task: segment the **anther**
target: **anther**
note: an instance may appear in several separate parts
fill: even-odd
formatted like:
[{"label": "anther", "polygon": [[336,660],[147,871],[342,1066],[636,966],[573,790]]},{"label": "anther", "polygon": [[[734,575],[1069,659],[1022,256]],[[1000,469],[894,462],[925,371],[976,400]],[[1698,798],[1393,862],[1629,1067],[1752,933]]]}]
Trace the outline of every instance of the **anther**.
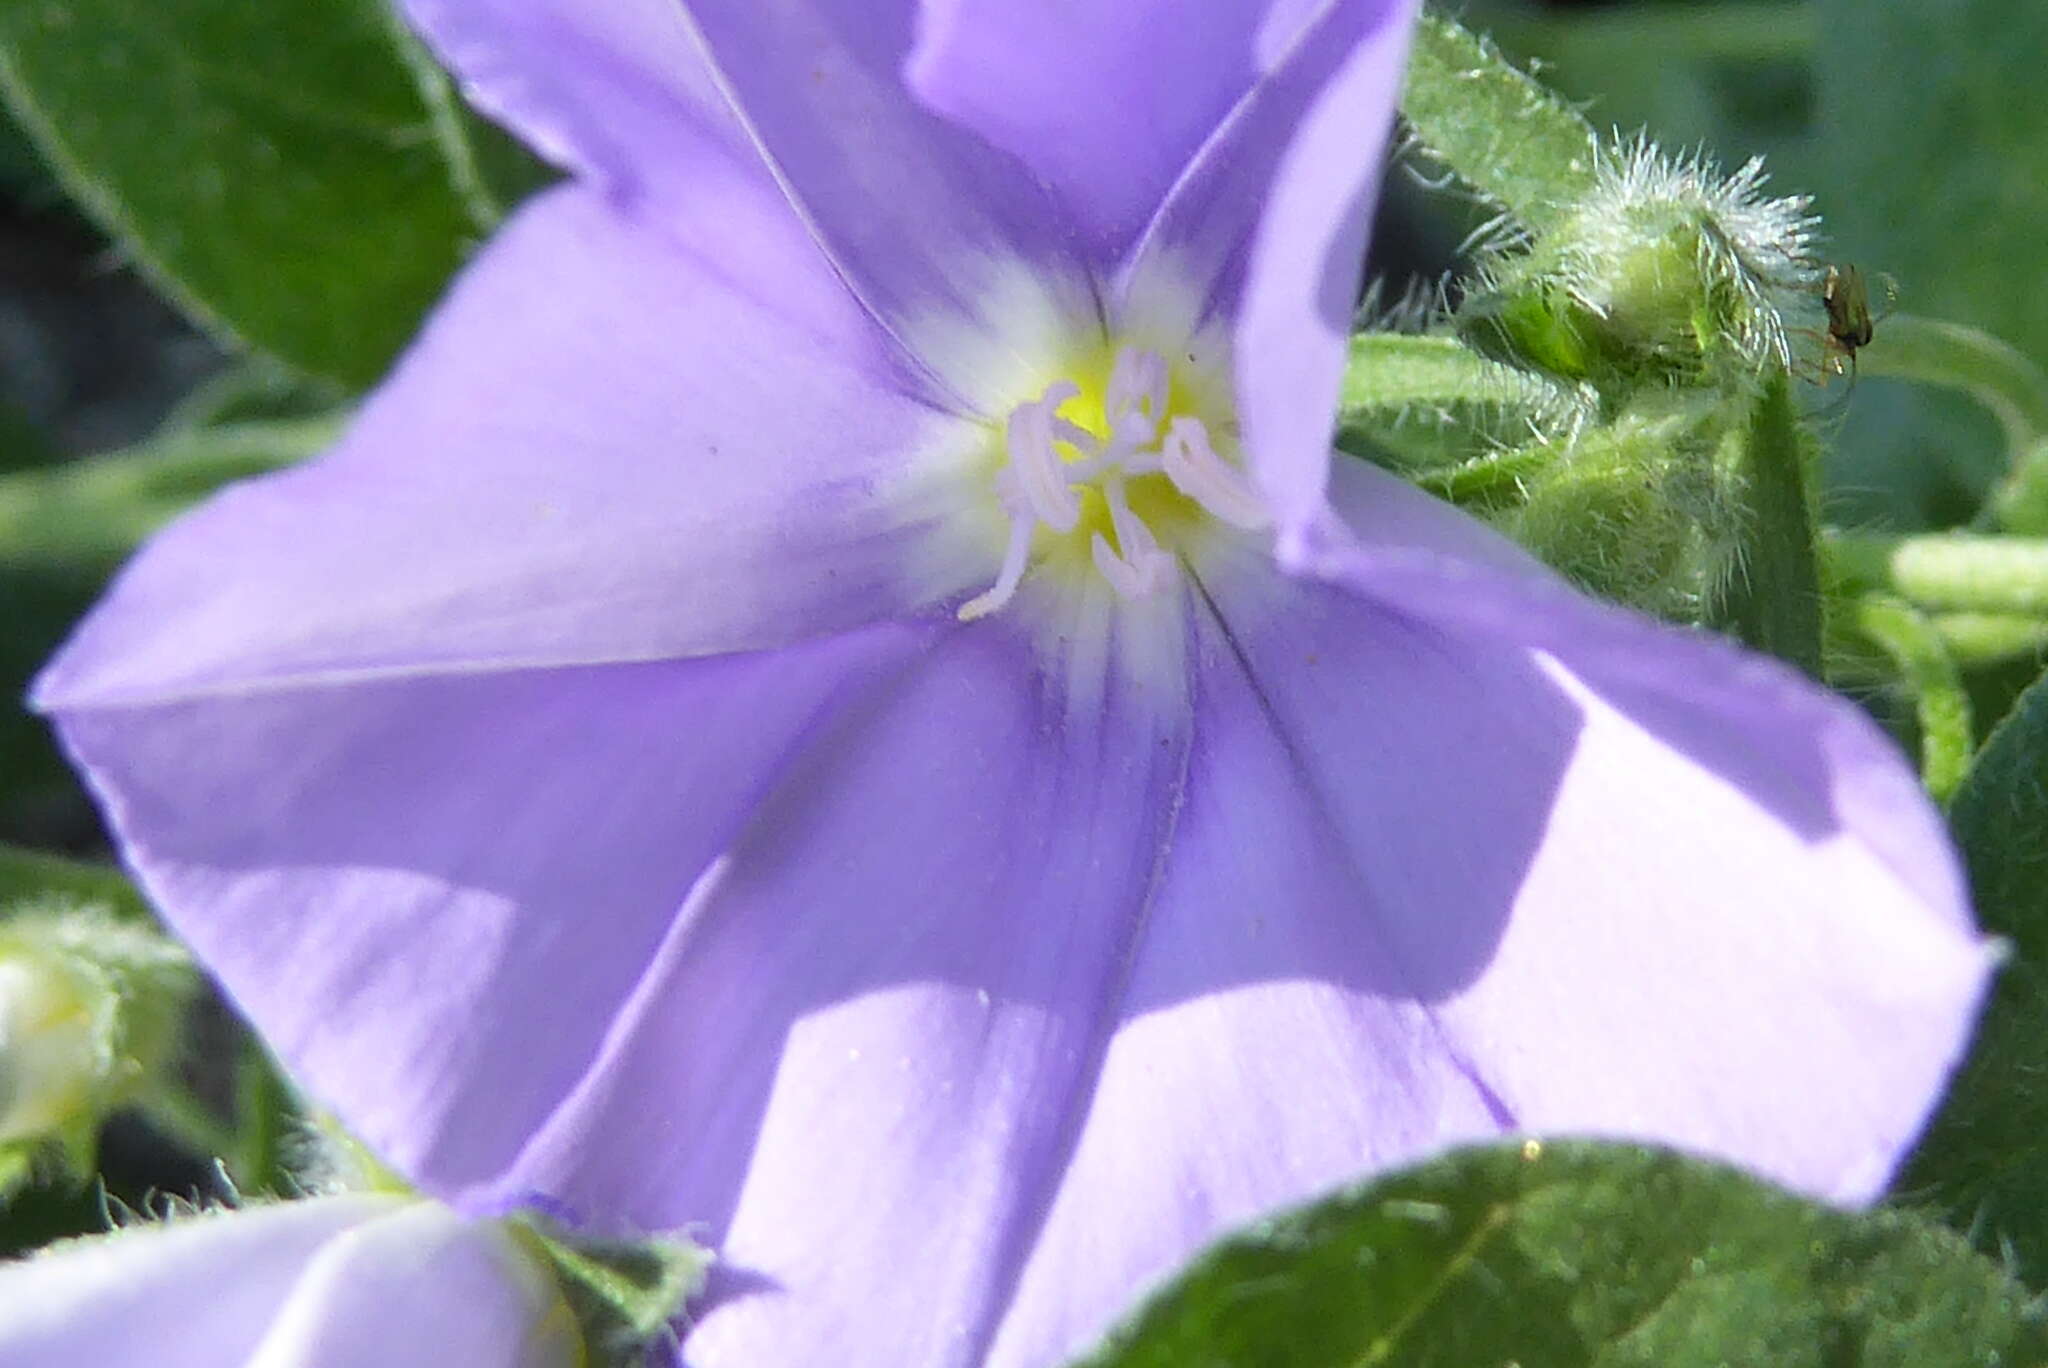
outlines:
[{"label": "anther", "polygon": [[1011,468],[1016,474],[1018,488],[1038,519],[1060,532],[1071,531],[1080,519],[1080,504],[1068,486],[1061,459],[1054,448],[1054,411],[1079,393],[1078,387],[1068,380],[1051,385],[1037,402],[1019,405],[1009,416],[1006,426],[1007,449]]},{"label": "anther", "polygon": [[1247,482],[1217,454],[1200,419],[1188,417],[1174,418],[1161,445],[1161,467],[1176,489],[1222,520],[1249,531],[1263,528],[1270,520],[1265,506]]}]

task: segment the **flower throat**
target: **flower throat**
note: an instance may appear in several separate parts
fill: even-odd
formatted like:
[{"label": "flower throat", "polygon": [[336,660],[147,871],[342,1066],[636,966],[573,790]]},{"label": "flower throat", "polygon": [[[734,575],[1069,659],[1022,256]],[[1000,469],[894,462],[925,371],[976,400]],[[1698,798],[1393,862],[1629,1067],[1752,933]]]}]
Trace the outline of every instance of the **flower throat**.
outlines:
[{"label": "flower throat", "polygon": [[1096,402],[1072,379],[1060,379],[1009,413],[1003,428],[1005,461],[996,477],[996,491],[1010,528],[997,582],[957,610],[962,621],[982,617],[1008,604],[1033,565],[1063,548],[1087,549],[1087,559],[1122,599],[1140,599],[1172,581],[1178,545],[1210,517],[1248,531],[1266,525],[1267,512],[1239,469],[1219,454],[1204,419],[1175,410],[1173,378],[1162,355],[1150,350],[1126,345],[1118,351]]}]

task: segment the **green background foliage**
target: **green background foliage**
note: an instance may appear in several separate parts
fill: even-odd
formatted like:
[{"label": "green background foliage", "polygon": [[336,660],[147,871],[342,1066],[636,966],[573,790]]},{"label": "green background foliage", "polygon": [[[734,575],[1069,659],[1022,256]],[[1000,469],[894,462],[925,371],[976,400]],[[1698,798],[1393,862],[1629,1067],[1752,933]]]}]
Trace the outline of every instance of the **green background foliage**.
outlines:
[{"label": "green background foliage", "polygon": [[1895,1211],[1853,1216],[1800,1202],[1726,1170],[1634,1147],[1570,1144],[1465,1151],[1261,1223],[1215,1246],[1084,1365],[1088,1368],[1182,1368],[1191,1364],[1259,1365],[1263,1368],[1453,1368],[1513,1364],[1521,1368],[1924,1368],[2036,1364],[2048,1357],[2048,1323],[2041,1306],[1998,1267],[1944,1228]]},{"label": "green background foliage", "polygon": [[465,255],[498,221],[505,199],[487,174],[503,157],[480,153],[483,129],[457,102],[449,84],[378,0],[297,0],[279,6],[215,0],[136,4],[126,0],[17,0],[0,6],[0,86],[70,192],[167,293],[207,325],[347,385],[364,385],[381,373]]}]

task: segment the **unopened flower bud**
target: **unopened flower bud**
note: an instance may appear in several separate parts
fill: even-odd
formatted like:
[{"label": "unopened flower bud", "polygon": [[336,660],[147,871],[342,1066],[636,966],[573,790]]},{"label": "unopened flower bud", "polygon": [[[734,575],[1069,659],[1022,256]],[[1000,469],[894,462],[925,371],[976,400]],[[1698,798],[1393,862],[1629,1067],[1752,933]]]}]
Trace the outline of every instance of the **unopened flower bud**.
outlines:
[{"label": "unopened flower bud", "polygon": [[104,1071],[103,1050],[97,1022],[105,1007],[93,1000],[98,989],[86,983],[55,956],[26,949],[0,952],[0,1144],[31,1139],[53,1132],[88,1110]]},{"label": "unopened flower bud", "polygon": [[1793,365],[1792,338],[1817,314],[1820,273],[1811,256],[1816,224],[1804,199],[1764,195],[1761,163],[1753,161],[1725,178],[1704,162],[1672,158],[1644,139],[1603,153],[1591,191],[1540,238],[1513,242],[1487,256],[1479,267],[1480,286],[1461,313],[1466,333],[1478,344],[1508,351],[1513,359],[1596,385],[1613,397],[1651,386],[1712,386],[1748,395],[1765,367]]},{"label": "unopened flower bud", "polygon": [[92,909],[53,907],[24,910],[0,923],[0,1146],[23,1146],[46,1140],[87,1142],[106,1112],[132,1098],[168,1054],[194,983],[186,953],[160,935]]}]

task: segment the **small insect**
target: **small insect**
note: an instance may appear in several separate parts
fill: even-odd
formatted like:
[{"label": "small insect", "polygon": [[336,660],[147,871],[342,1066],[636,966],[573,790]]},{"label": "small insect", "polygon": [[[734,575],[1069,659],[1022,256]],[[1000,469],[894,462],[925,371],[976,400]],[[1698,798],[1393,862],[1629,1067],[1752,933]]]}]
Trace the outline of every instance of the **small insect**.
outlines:
[{"label": "small insect", "polygon": [[1896,287],[1889,276],[1879,276],[1887,295],[1887,309],[1874,317],[1871,311],[1868,287],[1860,270],[1855,265],[1839,266],[1830,264],[1822,282],[1821,297],[1828,321],[1826,333],[1821,339],[1823,356],[1821,364],[1824,376],[1848,373],[1854,386],[1858,350],[1872,341],[1876,324],[1890,313],[1890,301],[1896,297]]}]

